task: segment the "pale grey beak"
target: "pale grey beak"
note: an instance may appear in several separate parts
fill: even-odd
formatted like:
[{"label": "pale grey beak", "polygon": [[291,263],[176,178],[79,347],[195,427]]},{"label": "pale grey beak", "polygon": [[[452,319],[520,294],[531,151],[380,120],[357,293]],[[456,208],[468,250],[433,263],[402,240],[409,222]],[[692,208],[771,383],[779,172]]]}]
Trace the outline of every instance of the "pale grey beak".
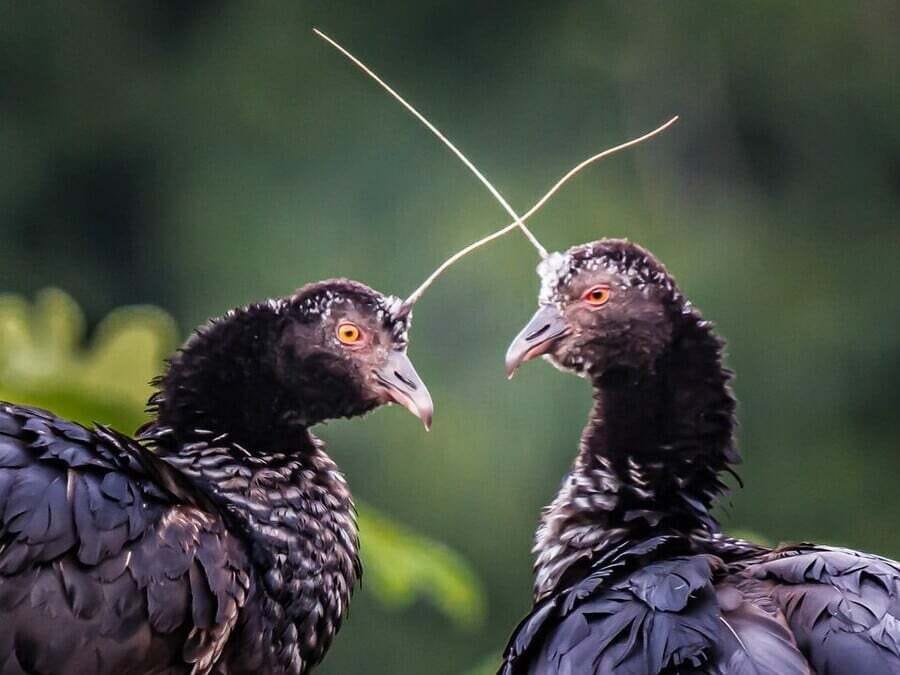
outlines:
[{"label": "pale grey beak", "polygon": [[433,413],[433,402],[428,390],[417,373],[412,363],[404,351],[396,350],[391,352],[385,363],[375,374],[388,399],[403,406],[422,421],[427,431],[431,428]]},{"label": "pale grey beak", "polygon": [[523,363],[549,351],[556,340],[570,333],[570,328],[565,318],[556,306],[548,304],[540,306],[534,316],[516,337],[510,345],[506,354],[505,364],[508,378],[512,378],[519,366]]}]

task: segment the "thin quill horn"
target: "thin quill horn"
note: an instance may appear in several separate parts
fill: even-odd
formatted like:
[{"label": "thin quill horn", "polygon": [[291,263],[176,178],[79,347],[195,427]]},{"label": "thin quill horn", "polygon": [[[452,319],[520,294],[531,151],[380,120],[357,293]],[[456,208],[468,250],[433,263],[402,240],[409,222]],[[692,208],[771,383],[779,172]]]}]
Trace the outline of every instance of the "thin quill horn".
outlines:
[{"label": "thin quill horn", "polygon": [[485,186],[514,220],[517,225],[537,250],[542,259],[549,254],[500,193],[487,179],[449,139],[389,85],[368,67],[342,46],[318,29],[314,27],[313,32],[340,52],[361,70],[375,81],[412,114],[456,155]]},{"label": "thin quill horn", "polygon": [[[614,147],[603,151],[584,160],[570,170],[521,217],[521,221],[525,221],[533,215],[569,180],[587,166],[608,156],[649,139],[665,130],[680,118],[675,116],[665,123],[652,131]],[[490,234],[470,244],[456,253],[445,261],[404,301],[404,305],[411,307],[422,295],[427,288],[449,267],[463,257],[480,247],[506,234],[519,226],[519,222],[513,222],[505,227]]]}]

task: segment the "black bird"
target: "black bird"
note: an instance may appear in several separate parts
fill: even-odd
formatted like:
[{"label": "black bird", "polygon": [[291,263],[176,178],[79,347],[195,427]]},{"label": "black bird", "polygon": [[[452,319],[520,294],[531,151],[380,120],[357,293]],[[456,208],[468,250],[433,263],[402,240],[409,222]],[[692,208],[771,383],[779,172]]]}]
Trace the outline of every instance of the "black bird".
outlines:
[{"label": "black bird", "polygon": [[358,416],[388,402],[401,403],[429,425],[432,400],[406,355],[410,305],[353,281],[338,279],[307,285],[293,295],[235,309],[198,330],[170,362],[149,404],[154,418],[132,439],[99,424],[90,429],[40,410],[0,402],[0,674],[271,674],[301,675],[321,660],[346,614],[351,593],[361,573],[353,503],[345,480],[309,427],[328,419]]},{"label": "black bird", "polygon": [[900,564],[857,551],[806,544],[772,549],[723,535],[710,509],[725,489],[722,477],[739,458],[734,446],[735,404],[729,385],[731,373],[722,366],[723,342],[680,291],[663,266],[648,252],[624,240],[602,240],[548,256],[538,269],[542,279],[539,311],[508,349],[507,366],[510,376],[522,362],[543,355],[558,368],[592,380],[594,405],[573,466],[552,503],[544,510],[536,538],[534,608],[513,633],[504,655],[501,674],[642,675],[697,673],[728,675],[881,675],[900,672]]}]

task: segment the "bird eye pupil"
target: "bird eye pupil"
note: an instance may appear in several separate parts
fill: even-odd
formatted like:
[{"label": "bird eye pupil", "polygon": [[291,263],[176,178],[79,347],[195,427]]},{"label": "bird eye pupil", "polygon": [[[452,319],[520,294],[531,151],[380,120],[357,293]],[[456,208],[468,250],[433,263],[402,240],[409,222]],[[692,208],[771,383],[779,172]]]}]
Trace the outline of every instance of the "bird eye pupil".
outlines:
[{"label": "bird eye pupil", "polygon": [[599,306],[604,304],[610,299],[610,290],[605,286],[598,286],[590,289],[584,294],[583,298],[592,305]]},{"label": "bird eye pupil", "polygon": [[345,344],[352,344],[358,342],[361,336],[361,332],[359,328],[353,324],[348,323],[344,323],[339,325],[336,332],[339,341]]}]

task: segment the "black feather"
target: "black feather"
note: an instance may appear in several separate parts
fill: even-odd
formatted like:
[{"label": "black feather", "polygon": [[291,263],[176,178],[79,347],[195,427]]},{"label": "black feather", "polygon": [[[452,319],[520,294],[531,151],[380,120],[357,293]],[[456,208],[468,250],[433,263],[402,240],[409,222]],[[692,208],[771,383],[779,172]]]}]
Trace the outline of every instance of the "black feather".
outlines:
[{"label": "black feather", "polygon": [[[538,528],[534,609],[517,627],[507,647],[501,671],[504,675],[582,673],[639,674],[788,675],[900,674],[900,564],[854,551],[809,545],[773,551],[722,535],[710,509],[726,488],[721,476],[740,460],[733,441],[735,403],[728,384],[731,374],[721,363],[723,343],[681,293],[662,265],[648,251],[624,241],[604,240],[552,255],[541,265],[541,302],[554,306],[566,322],[579,324],[544,348],[558,366],[586,376],[593,381],[595,404],[573,468]],[[578,305],[584,289],[598,284],[612,289],[610,298],[597,314]]]},{"label": "black feather", "polygon": [[342,622],[360,570],[353,504],[344,479],[307,426],[323,419],[362,413],[385,401],[359,374],[371,371],[340,356],[325,322],[347,310],[375,331],[388,351],[404,348],[409,317],[392,317],[393,302],[357,282],[340,280],[312,285],[290,297],[235,310],[201,330],[172,361],[150,404],[156,416],[135,441],[101,425],[90,429],[39,410],[0,402],[0,668],[0,675],[19,673],[58,675],[224,674],[261,673],[302,675],[321,660]]}]

